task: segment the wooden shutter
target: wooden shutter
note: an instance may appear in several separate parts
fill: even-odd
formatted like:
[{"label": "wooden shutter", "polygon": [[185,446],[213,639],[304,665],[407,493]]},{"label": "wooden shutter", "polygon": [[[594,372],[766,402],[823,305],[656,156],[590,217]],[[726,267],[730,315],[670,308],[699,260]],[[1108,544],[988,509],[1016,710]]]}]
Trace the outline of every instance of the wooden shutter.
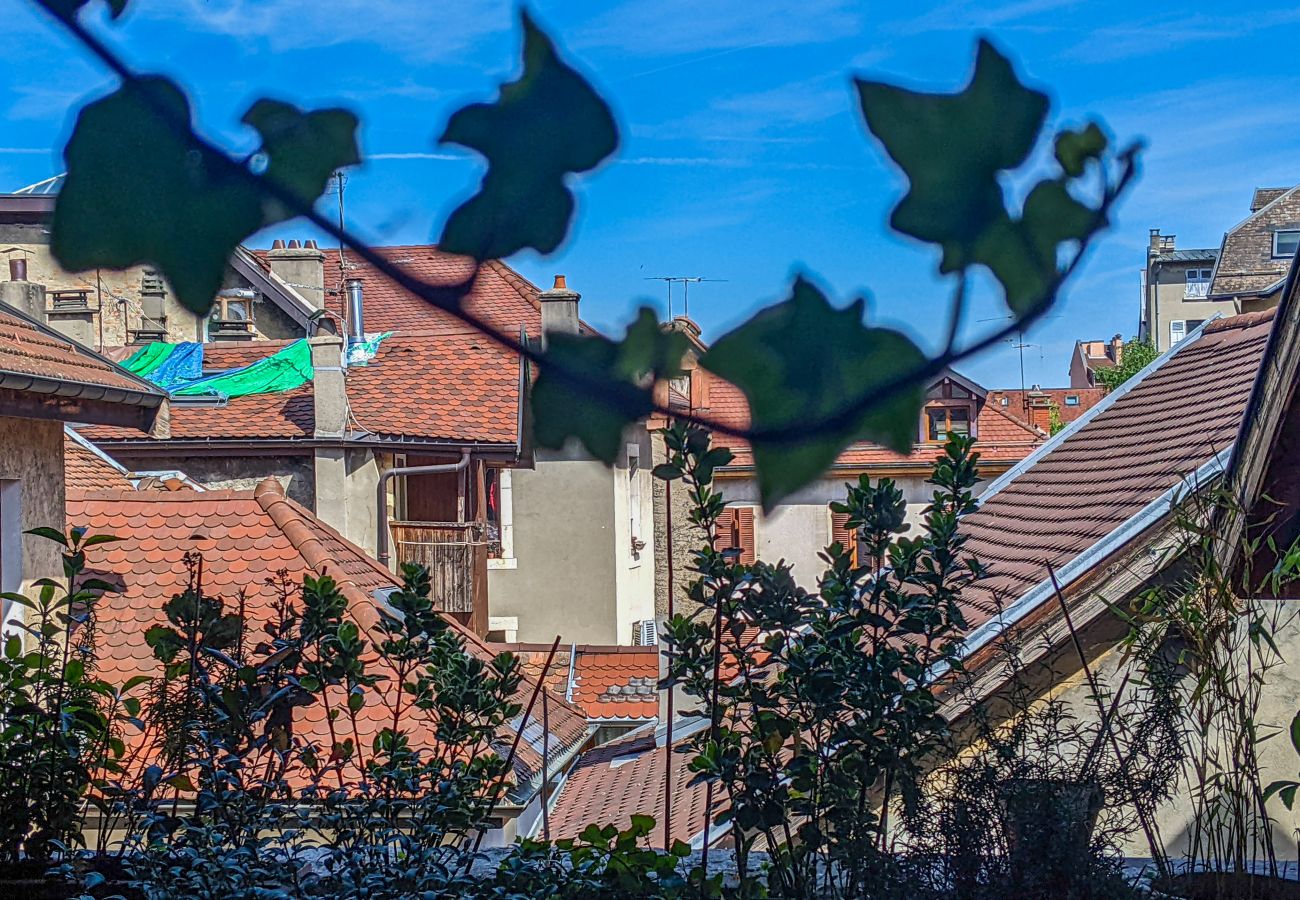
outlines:
[{"label": "wooden shutter", "polygon": [[847,524],[849,517],[849,513],[842,513],[831,510],[831,543],[838,542],[847,550],[853,560],[854,565],[858,565],[857,556],[858,544],[856,531],[849,529]]},{"label": "wooden shutter", "polygon": [[753,507],[740,507],[736,509],[737,532],[737,545],[741,550],[740,562],[745,565],[753,565],[756,560],[756,542]]},{"label": "wooden shutter", "polygon": [[740,552],[739,562],[746,565],[752,565],[756,559],[756,544],[754,524],[754,507],[726,507],[719,517],[714,545],[716,550],[723,551],[737,548]]}]

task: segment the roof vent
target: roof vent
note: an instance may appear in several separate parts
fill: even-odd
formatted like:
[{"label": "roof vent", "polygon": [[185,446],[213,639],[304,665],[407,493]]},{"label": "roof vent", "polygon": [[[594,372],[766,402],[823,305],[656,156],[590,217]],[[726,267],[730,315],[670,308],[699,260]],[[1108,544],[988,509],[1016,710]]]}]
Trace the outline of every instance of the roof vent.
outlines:
[{"label": "roof vent", "polygon": [[654,646],[658,644],[656,621],[652,619],[638,621],[635,625],[635,643],[639,646]]}]

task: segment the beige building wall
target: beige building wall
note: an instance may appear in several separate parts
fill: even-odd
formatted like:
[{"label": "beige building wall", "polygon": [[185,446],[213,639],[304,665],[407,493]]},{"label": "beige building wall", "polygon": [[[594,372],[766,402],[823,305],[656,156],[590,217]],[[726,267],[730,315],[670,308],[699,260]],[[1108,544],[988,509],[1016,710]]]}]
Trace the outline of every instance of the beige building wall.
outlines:
[{"label": "beige building wall", "polygon": [[[1235,312],[1232,302],[1210,301],[1189,296],[1187,269],[1198,269],[1207,271],[1213,267],[1211,262],[1195,263],[1163,263],[1153,271],[1154,279],[1148,286],[1148,292],[1154,296],[1154,317],[1149,318],[1152,336],[1160,353],[1172,347],[1174,332],[1170,323],[1183,322],[1183,335],[1190,333],[1195,323],[1209,319],[1218,314],[1231,315]],[[1153,307],[1149,300],[1148,309]],[[1196,293],[1194,287],[1190,293]]]},{"label": "beige building wall", "polygon": [[62,579],[62,565],[58,545],[52,541],[23,533],[29,529],[47,527],[62,530],[65,524],[64,440],[62,422],[0,416],[0,591],[16,591],[32,597],[32,582],[41,578]]}]

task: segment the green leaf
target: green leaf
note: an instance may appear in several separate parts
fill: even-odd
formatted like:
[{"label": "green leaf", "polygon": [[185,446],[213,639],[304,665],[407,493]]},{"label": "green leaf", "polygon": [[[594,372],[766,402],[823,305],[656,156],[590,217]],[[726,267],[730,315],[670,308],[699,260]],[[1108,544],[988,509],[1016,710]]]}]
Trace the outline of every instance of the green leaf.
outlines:
[{"label": "green leaf", "polygon": [[[67,175],[57,201],[51,231],[52,252],[63,267],[75,272],[99,267],[121,269],[143,263],[159,267],[185,307],[205,315],[222,284],[228,260],[238,243],[260,228],[295,214],[282,203],[266,201],[250,173],[220,154],[202,148],[193,134],[191,106],[182,91],[167,78],[149,75],[82,109],[65,151]],[[278,101],[260,100],[243,118],[262,135],[267,179],[288,190],[305,205],[318,197],[333,168],[358,162],[355,116],[337,109],[306,113]]]},{"label": "green leaf", "polygon": [[[72,18],[83,8],[91,4],[94,0],[44,0],[48,8],[57,15],[67,18]],[[105,0],[106,5],[108,6],[111,18],[118,19],[125,11],[129,0]]]},{"label": "green leaf", "polygon": [[181,90],[167,78],[145,77],[82,109],[65,151],[66,179],[58,197],[52,225],[52,252],[61,265],[72,272],[100,267],[122,269],[141,263],[156,265],[167,278],[183,305],[194,311],[205,314],[222,283],[227,260],[237,244],[264,223],[259,193],[221,158],[198,149],[175,126],[191,127],[191,107]]},{"label": "green leaf", "polygon": [[898,231],[943,247],[942,272],[960,271],[974,261],[975,249],[988,231],[1008,217],[999,174],[1022,165],[1032,150],[1049,108],[1047,95],[1022,85],[1008,60],[985,40],[979,42],[973,76],[965,89],[953,94],[925,93],[878,82],[857,79],[860,102],[868,127],[909,179],[909,190],[892,213],[891,222]]},{"label": "green leaf", "polygon": [[[926,357],[909,338],[894,330],[863,325],[864,301],[860,299],[844,309],[835,309],[816,286],[800,276],[793,284],[790,298],[761,312],[714,343],[701,359],[702,366],[736,385],[747,397],[754,431],[790,430],[791,437],[754,440],[753,452],[764,509],[770,511],[781,499],[824,474],[844,447],[856,440],[873,440],[903,453],[916,441],[923,391],[920,385],[893,392],[879,404],[849,417],[845,425],[812,440],[798,431],[803,425],[835,416],[875,393],[877,387],[925,363]],[[807,350],[816,347],[815,359]]]},{"label": "green leaf", "polygon": [[31,535],[45,538],[66,547],[68,546],[67,539],[63,532],[49,527],[37,527],[26,531],[25,533]]},{"label": "green leaf", "polygon": [[1076,200],[1069,193],[1063,180],[1046,180],[1039,183],[1027,196],[1020,219],[1005,218],[989,229],[974,249],[974,259],[988,267],[1003,285],[1008,306],[1021,318],[1032,312],[1050,298],[1053,282],[1058,276],[1058,247],[1062,242],[1082,240],[1100,225],[1095,211]]},{"label": "green leaf", "polygon": [[[602,336],[559,334],[549,336],[546,357],[553,365],[542,362],[530,396],[535,441],[544,448],[561,449],[570,438],[578,438],[592,455],[607,463],[614,463],[622,446],[623,428],[653,411],[653,381],[677,375],[689,342],[680,332],[663,330],[650,309],[643,307],[621,343]],[[576,380],[579,375],[604,386],[600,395],[594,395]]]},{"label": "green leaf", "polygon": [[560,59],[550,40],[523,11],[523,72],[518,80],[504,85],[495,104],[472,104],[453,114],[440,140],[476,150],[487,159],[488,167],[478,193],[455,210],[448,219],[440,241],[441,250],[466,254],[481,260],[504,257],[526,247],[549,254],[566,236],[575,201],[565,181],[568,174],[590,170],[615,151],[618,143],[617,129],[608,106],[580,74]]},{"label": "green leaf", "polygon": [[1297,713],[1290,726],[1290,738],[1294,748],[1300,754],[1300,713]]},{"label": "green leaf", "polygon": [[1070,177],[1078,177],[1084,174],[1088,161],[1100,158],[1108,145],[1108,140],[1097,123],[1089,123],[1082,131],[1065,130],[1057,136],[1054,150],[1055,156],[1063,171]]},{"label": "green leaf", "polygon": [[[338,108],[304,112],[293,105],[270,99],[260,99],[248,111],[241,120],[256,129],[263,139],[262,151],[268,157],[264,178],[291,192],[302,205],[311,206],[325,189],[327,183],[337,169],[361,162],[356,137],[358,119],[352,112]],[[279,207],[268,213],[268,219],[277,221],[297,215],[295,211],[269,201]]]}]

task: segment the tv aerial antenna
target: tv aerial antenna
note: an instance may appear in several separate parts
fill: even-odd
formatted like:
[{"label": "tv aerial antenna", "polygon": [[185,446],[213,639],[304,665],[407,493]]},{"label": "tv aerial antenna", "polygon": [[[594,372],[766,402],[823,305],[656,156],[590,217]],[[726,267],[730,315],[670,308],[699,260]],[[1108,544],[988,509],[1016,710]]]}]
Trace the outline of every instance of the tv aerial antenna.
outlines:
[{"label": "tv aerial antenna", "polygon": [[667,286],[668,314],[669,321],[673,318],[673,285],[679,283],[682,287],[682,296],[683,316],[689,317],[689,288],[690,284],[724,282],[728,279],[717,279],[700,276],[650,276],[644,280],[656,280],[665,282]]},{"label": "tv aerial antenna", "polygon": [[[1012,348],[1018,350],[1020,379],[1020,389],[1023,400],[1026,387],[1024,350],[1030,348],[1039,348],[1040,365],[1044,360],[1043,347],[1040,343],[1025,342],[1025,334],[1024,330],[1018,330],[1015,336],[1006,338],[1006,342],[1010,344]],[[978,322],[1003,321],[1017,317],[1010,315],[977,319]],[[1048,319],[1059,319],[1060,315],[1045,316],[1040,321]]]}]

